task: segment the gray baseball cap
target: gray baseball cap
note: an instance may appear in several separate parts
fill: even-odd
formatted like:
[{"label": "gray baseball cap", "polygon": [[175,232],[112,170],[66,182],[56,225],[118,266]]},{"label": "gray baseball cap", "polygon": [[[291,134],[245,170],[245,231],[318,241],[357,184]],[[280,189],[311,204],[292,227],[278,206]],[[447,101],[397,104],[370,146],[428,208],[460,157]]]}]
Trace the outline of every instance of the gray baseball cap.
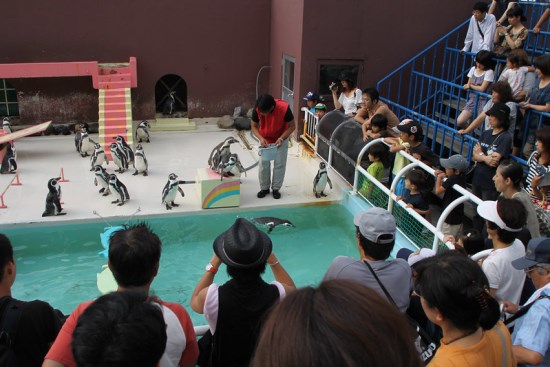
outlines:
[{"label": "gray baseball cap", "polygon": [[457,155],[453,155],[447,159],[443,159],[443,158],[440,159],[440,163],[442,167],[450,169],[455,169],[464,172],[468,169],[469,165],[468,161],[463,156],[456,154]]},{"label": "gray baseball cap", "polygon": [[[391,243],[395,240],[396,224],[394,217],[387,210],[380,208],[371,208],[363,212],[360,212],[354,216],[354,224],[358,227],[361,234],[369,241],[380,244],[387,244]],[[380,239],[382,235],[389,238]]]}]

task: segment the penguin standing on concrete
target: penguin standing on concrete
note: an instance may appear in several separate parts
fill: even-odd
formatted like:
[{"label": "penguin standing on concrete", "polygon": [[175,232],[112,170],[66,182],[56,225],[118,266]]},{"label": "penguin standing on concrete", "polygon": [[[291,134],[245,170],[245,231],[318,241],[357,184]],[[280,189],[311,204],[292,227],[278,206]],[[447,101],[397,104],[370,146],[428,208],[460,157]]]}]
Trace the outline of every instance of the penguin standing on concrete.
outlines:
[{"label": "penguin standing on concrete", "polygon": [[176,111],[175,106],[176,108],[176,101],[174,96],[175,92],[176,91],[170,91],[168,95],[166,100],[163,105],[163,112],[162,110],[163,115],[173,115]]},{"label": "penguin standing on concrete", "polygon": [[90,139],[88,134],[86,128],[82,128],[80,134],[79,149],[78,149],[82,157],[86,157],[94,150],[94,146],[95,142],[94,142]]},{"label": "penguin standing on concrete", "polygon": [[141,173],[145,176],[149,175],[148,174],[148,164],[143,148],[141,144],[138,144],[136,147],[134,162],[134,165],[135,171],[132,175],[137,175]]},{"label": "penguin standing on concrete", "polygon": [[9,142],[8,141],[6,151],[4,157],[3,157],[0,169],[0,173],[4,174],[5,173],[15,173],[17,169],[17,165],[16,158],[17,156],[15,146],[13,142]]},{"label": "penguin standing on concrete", "polygon": [[122,206],[125,202],[129,200],[130,198],[128,191],[125,185],[119,180],[115,174],[111,174],[109,180],[109,184],[111,191],[119,198],[116,200],[111,202],[111,203],[116,204],[118,204],[118,206]]},{"label": "penguin standing on concrete", "polygon": [[319,166],[319,170],[313,181],[313,192],[317,198],[328,196],[323,192],[326,187],[327,182],[332,190],[332,184],[327,172],[326,164],[322,161]]},{"label": "penguin standing on concrete", "polygon": [[124,171],[128,169],[128,162],[126,156],[126,155],[121,149],[118,144],[114,143],[113,142],[110,146],[113,161],[115,164],[119,169],[114,171],[121,173],[126,172]]},{"label": "penguin standing on concrete", "polygon": [[128,163],[128,165],[134,161],[134,154],[131,147],[128,145],[123,136],[117,135],[119,136],[117,136],[113,138],[117,141],[116,143],[119,147],[122,152],[126,155],[126,159]]},{"label": "penguin standing on concrete", "polygon": [[51,216],[64,215],[67,213],[62,213],[63,208],[61,206],[61,188],[59,184],[60,177],[55,178],[51,178],[48,182],[47,186],[49,191],[46,198],[45,209],[41,217]]},{"label": "penguin standing on concrete", "polygon": [[3,131],[7,134],[12,133],[12,129],[11,124],[9,117],[4,117],[3,122]]},{"label": "penguin standing on concrete", "polygon": [[141,121],[136,130],[136,139],[139,144],[143,141],[144,141],[148,143],[150,142],[150,134],[149,130],[150,126],[148,121],[146,120],[142,120],[144,121]]},{"label": "penguin standing on concrete", "polygon": [[228,137],[222,142],[217,145],[211,152],[208,162],[209,167],[213,170],[217,170],[220,163],[226,159],[226,162],[231,153],[230,149],[230,145],[239,141],[232,137]]},{"label": "penguin standing on concrete", "polygon": [[94,175],[95,173],[94,184],[96,186],[101,186],[101,188],[98,192],[102,194],[102,196],[106,196],[110,194],[110,188],[109,184],[110,176],[107,172],[102,166],[98,165],[97,164],[94,168]]},{"label": "penguin standing on concrete", "polygon": [[171,210],[174,207],[180,206],[174,202],[178,192],[184,197],[185,195],[183,191],[178,185],[183,184],[194,183],[194,181],[185,181],[177,180],[178,176],[172,172],[168,177],[168,181],[164,187],[162,193],[162,203],[165,204],[167,210]]},{"label": "penguin standing on concrete", "polygon": [[109,162],[107,156],[106,156],[104,151],[99,143],[95,143],[94,146],[94,152],[93,152],[90,160],[91,164],[91,168],[90,171],[94,171],[96,165],[102,166],[104,162],[105,163],[108,164]]},{"label": "penguin standing on concrete", "polygon": [[75,127],[75,147],[77,152],[80,153],[81,153],[80,148],[81,137],[81,133],[82,129],[88,129],[88,124],[86,123],[82,123],[84,124],[77,124]]}]

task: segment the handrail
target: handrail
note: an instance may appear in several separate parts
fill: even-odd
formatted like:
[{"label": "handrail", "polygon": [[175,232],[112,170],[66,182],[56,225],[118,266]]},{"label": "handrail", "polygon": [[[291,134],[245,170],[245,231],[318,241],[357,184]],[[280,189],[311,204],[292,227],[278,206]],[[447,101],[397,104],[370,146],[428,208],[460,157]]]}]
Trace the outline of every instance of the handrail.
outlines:
[{"label": "handrail", "polygon": [[[22,184],[20,181],[19,177],[19,173],[16,172],[14,176],[9,182],[7,186],[5,188],[0,195],[0,209],[4,209],[8,207],[7,206],[4,201],[4,196],[11,186],[21,186]],[[14,180],[16,180],[16,183],[13,183]]]}]

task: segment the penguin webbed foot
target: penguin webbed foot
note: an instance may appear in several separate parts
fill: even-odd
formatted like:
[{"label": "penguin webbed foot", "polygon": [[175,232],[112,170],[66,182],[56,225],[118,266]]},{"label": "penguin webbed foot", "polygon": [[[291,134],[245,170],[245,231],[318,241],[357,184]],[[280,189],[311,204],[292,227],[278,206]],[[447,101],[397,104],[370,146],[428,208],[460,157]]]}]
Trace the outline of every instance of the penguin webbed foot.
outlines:
[{"label": "penguin webbed foot", "polygon": [[322,191],[320,195],[323,197],[328,197],[326,196],[328,195],[323,192]]},{"label": "penguin webbed foot", "polygon": [[123,202],[122,200],[121,202],[117,204],[117,206],[121,206],[125,204],[124,200]]},{"label": "penguin webbed foot", "polygon": [[169,204],[164,204],[166,205],[166,209],[169,210],[173,209],[172,208]]},{"label": "penguin webbed foot", "polygon": [[117,199],[117,200],[110,202],[113,204],[119,203],[121,201]]},{"label": "penguin webbed foot", "polygon": [[65,212],[60,213],[62,212],[58,213],[57,212],[57,216],[64,215],[68,214]]},{"label": "penguin webbed foot", "polygon": [[138,175],[139,172],[136,170],[133,174],[134,176]]},{"label": "penguin webbed foot", "polygon": [[110,193],[110,191],[106,190],[108,191],[106,191],[101,195],[104,196],[108,196]]},{"label": "penguin webbed foot", "polygon": [[146,170],[144,173],[143,171],[143,176],[148,176],[148,174]]},{"label": "penguin webbed foot", "polygon": [[177,207],[180,205],[175,203],[176,202],[171,202],[171,204],[173,207]]},{"label": "penguin webbed foot", "polygon": [[103,193],[105,190],[105,188],[101,188],[99,191],[99,193]]}]

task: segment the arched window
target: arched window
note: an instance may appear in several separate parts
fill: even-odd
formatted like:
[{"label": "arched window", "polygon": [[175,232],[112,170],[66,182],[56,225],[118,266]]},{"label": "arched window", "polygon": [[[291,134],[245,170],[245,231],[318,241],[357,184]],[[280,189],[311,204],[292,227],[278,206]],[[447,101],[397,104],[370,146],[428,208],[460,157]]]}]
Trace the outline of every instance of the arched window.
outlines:
[{"label": "arched window", "polygon": [[185,81],[180,76],[173,74],[166,74],[157,81],[155,88],[155,96],[156,112],[165,115],[172,115],[170,116],[178,115],[181,117],[187,116],[187,86]]}]

